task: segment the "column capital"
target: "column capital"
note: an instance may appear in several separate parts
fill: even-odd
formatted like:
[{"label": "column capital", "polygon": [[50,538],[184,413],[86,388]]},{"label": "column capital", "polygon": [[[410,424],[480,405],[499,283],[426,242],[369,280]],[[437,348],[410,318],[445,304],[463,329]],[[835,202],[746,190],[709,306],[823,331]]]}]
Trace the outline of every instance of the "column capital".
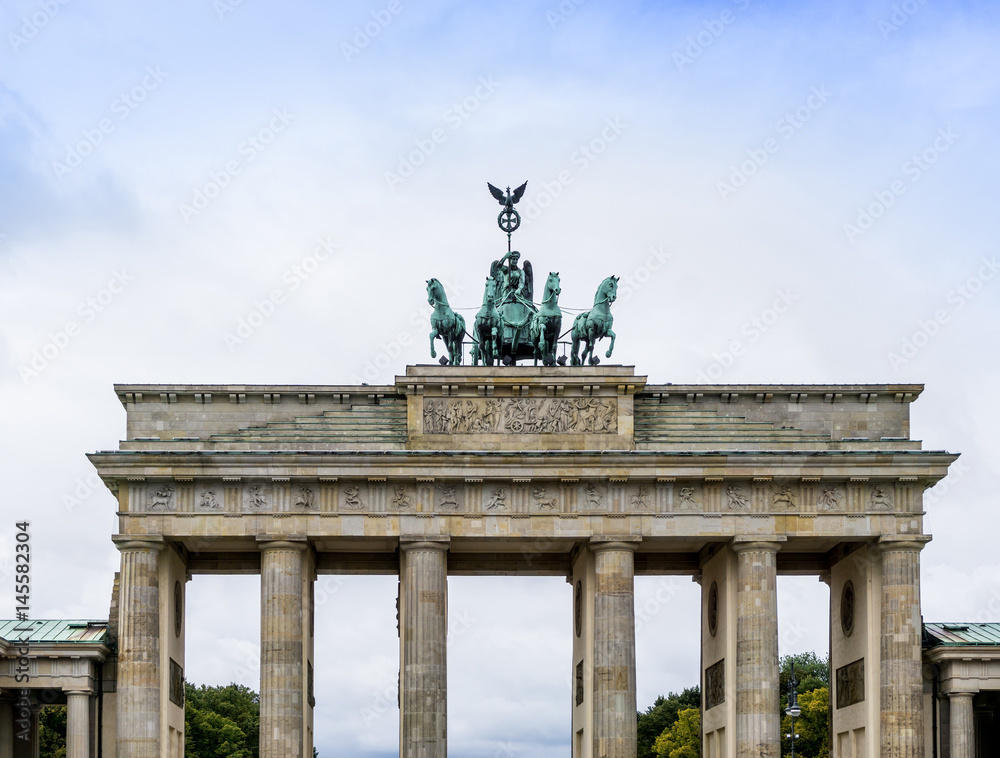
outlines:
[{"label": "column capital", "polygon": [[973,699],[976,693],[972,692],[964,691],[957,691],[955,692],[950,692],[944,693],[951,699],[964,698]]},{"label": "column capital", "polygon": [[450,547],[450,537],[446,536],[401,536],[399,542],[400,550],[404,552],[415,551],[436,551],[447,552]]},{"label": "column capital", "polygon": [[879,538],[878,545],[879,550],[883,553],[888,552],[920,552],[932,538],[930,535],[884,535]]},{"label": "column capital", "polygon": [[94,691],[90,689],[64,689],[63,691],[65,695],[70,696],[90,696],[94,694]]},{"label": "column capital", "polygon": [[734,537],[730,546],[733,551],[737,553],[748,552],[767,552],[776,553],[780,550],[787,538],[783,535],[757,536],[743,535]]},{"label": "column capital", "polygon": [[300,535],[260,535],[255,538],[258,549],[262,551],[275,550],[289,550],[306,551],[309,547],[308,539],[304,536]]},{"label": "column capital", "polygon": [[160,535],[119,535],[112,535],[112,540],[115,545],[121,552],[128,551],[136,551],[141,550],[159,552],[166,548],[166,541],[164,536]]},{"label": "column capital", "polygon": [[636,535],[619,535],[617,536],[592,536],[589,541],[590,549],[594,552],[600,552],[609,550],[635,552],[638,548],[642,538]]}]

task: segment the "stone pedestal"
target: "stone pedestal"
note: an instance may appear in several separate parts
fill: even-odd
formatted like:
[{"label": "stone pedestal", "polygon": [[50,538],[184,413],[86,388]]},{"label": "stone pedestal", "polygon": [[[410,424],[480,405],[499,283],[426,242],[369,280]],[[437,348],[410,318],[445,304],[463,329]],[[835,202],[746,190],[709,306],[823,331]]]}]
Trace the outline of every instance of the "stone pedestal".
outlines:
[{"label": "stone pedestal", "polygon": [[881,673],[881,754],[895,758],[924,758],[922,655],[921,651],[922,627],[920,608],[919,566],[920,552],[930,537],[894,538],[883,537],[879,544],[882,559]]},{"label": "stone pedestal", "polygon": [[975,758],[975,748],[973,710],[973,693],[950,693],[949,697],[950,709],[950,758]]},{"label": "stone pedestal", "polygon": [[166,547],[163,538],[114,537],[115,542],[121,554],[116,721],[117,725],[116,758],[160,758],[161,699],[159,554]]},{"label": "stone pedestal", "polygon": [[634,758],[637,749],[634,591],[634,554],[638,543],[591,538],[591,549],[595,555],[594,639],[593,756],[601,758]]},{"label": "stone pedestal", "polygon": [[737,571],[736,714],[736,758],[780,758],[779,682],[776,573],[776,555],[782,544],[776,541],[743,541],[738,538],[731,547],[737,554]]},{"label": "stone pedestal", "polygon": [[66,691],[67,701],[67,721],[66,754],[67,758],[90,758],[90,700],[91,692],[88,690]]},{"label": "stone pedestal", "polygon": [[447,754],[447,551],[448,541],[400,541],[400,651],[400,755],[404,758],[445,758]]},{"label": "stone pedestal", "polygon": [[258,538],[261,555],[261,668],[260,707],[260,758],[304,758],[304,701],[305,673],[303,669],[303,618],[304,608],[303,585],[304,567],[308,545],[305,539],[274,539]]}]

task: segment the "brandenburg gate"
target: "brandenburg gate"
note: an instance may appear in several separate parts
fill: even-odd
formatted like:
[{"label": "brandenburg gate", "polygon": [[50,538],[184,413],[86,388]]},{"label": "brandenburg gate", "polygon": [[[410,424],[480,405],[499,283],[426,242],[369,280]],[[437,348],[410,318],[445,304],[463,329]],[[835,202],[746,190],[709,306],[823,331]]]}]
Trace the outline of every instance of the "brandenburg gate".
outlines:
[{"label": "brandenburg gate", "polygon": [[449,575],[512,574],[565,576],[573,597],[572,636],[572,742],[574,758],[634,758],[636,751],[636,687],[633,583],[636,575],[692,575],[701,584],[701,683],[704,758],[779,758],[777,575],[815,574],[830,585],[832,754],[841,758],[924,758],[919,567],[924,544],[922,492],[945,476],[956,455],[924,449],[910,434],[909,409],[923,388],[918,385],[655,385],[626,365],[502,366],[413,366],[383,386],[118,385],[115,389],[127,413],[127,435],[118,449],[89,456],[118,502],[117,545],[121,553],[117,725],[117,758],[181,758],[184,748],[185,584],[199,574],[261,574],[260,754],[265,758],[311,758],[313,737],[313,585],[317,574],[390,574],[399,576],[400,755],[410,758],[445,758],[447,741],[446,630]]}]

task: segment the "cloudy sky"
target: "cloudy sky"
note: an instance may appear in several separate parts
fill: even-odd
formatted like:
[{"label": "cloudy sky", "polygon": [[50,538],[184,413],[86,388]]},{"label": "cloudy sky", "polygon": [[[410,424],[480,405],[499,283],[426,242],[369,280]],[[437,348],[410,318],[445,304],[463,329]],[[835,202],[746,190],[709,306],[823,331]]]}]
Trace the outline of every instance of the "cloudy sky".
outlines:
[{"label": "cloudy sky", "polygon": [[[506,249],[486,180],[505,187],[529,180],[515,243],[539,272],[560,271],[565,307],[588,306],[599,281],[613,272],[624,282],[614,309],[618,360],[659,382],[922,382],[928,388],[912,408],[913,434],[929,448],[964,453],[950,480],[927,494],[927,527],[936,537],[923,555],[926,620],[1000,620],[1000,561],[996,553],[998,307],[1000,7],[988,0],[617,2],[578,0],[490,3],[396,0],[344,3],[183,0],[160,4],[73,0],[5,0],[0,11],[0,420],[6,488],[0,506],[0,617],[11,615],[13,521],[33,522],[35,617],[106,617],[113,570],[114,501],[93,477],[84,453],[116,448],[126,417],[112,389],[113,382],[377,383],[428,359],[425,279],[444,280],[453,306],[475,307],[490,262]],[[570,587],[559,579],[451,579],[450,750],[454,756],[544,756],[565,753],[570,741]],[[395,579],[323,577],[319,591],[317,744],[322,755],[390,756],[397,749]],[[196,682],[257,684],[258,579],[197,577],[189,586],[188,678]],[[698,590],[687,578],[637,580],[640,704],[697,682]],[[781,579],[781,653],[826,649],[826,587],[813,579]]]}]

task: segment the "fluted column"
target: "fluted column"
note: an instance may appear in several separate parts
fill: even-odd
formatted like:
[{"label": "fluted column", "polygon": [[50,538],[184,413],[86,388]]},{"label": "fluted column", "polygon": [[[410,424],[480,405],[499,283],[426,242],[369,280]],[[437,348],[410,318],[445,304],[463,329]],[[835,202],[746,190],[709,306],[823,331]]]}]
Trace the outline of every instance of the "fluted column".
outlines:
[{"label": "fluted column", "polygon": [[304,728],[303,614],[304,610],[303,579],[305,556],[308,545],[305,539],[257,539],[261,553],[261,603],[260,758],[303,758]]},{"label": "fluted column", "polygon": [[780,720],[776,572],[776,557],[781,544],[775,541],[735,541],[731,548],[737,553],[736,685],[736,758],[780,758]]},{"label": "fluted column", "polygon": [[160,620],[159,553],[166,547],[163,538],[139,538],[116,536],[114,540],[121,553],[117,687],[116,710],[116,758],[160,758],[160,719],[161,697],[160,666]]},{"label": "fluted column", "polygon": [[912,537],[903,539],[882,539],[879,544],[882,555],[881,624],[881,754],[895,758],[924,758],[923,711],[923,687],[921,661],[922,624],[920,612],[919,563],[920,552],[930,537]]},{"label": "fluted column", "polygon": [[974,725],[973,718],[973,693],[950,693],[949,697],[950,703],[950,758],[974,758],[975,754]]},{"label": "fluted column", "polygon": [[401,659],[400,694],[400,755],[404,758],[446,758],[447,752],[447,541],[401,541],[400,614]]},{"label": "fluted column", "polygon": [[67,758],[89,758],[90,752],[90,690],[66,691],[67,701],[67,723],[66,754]]},{"label": "fluted column", "polygon": [[634,583],[634,553],[638,546],[638,542],[593,538],[590,546],[595,559],[594,637],[593,758],[635,758],[637,748]]}]

